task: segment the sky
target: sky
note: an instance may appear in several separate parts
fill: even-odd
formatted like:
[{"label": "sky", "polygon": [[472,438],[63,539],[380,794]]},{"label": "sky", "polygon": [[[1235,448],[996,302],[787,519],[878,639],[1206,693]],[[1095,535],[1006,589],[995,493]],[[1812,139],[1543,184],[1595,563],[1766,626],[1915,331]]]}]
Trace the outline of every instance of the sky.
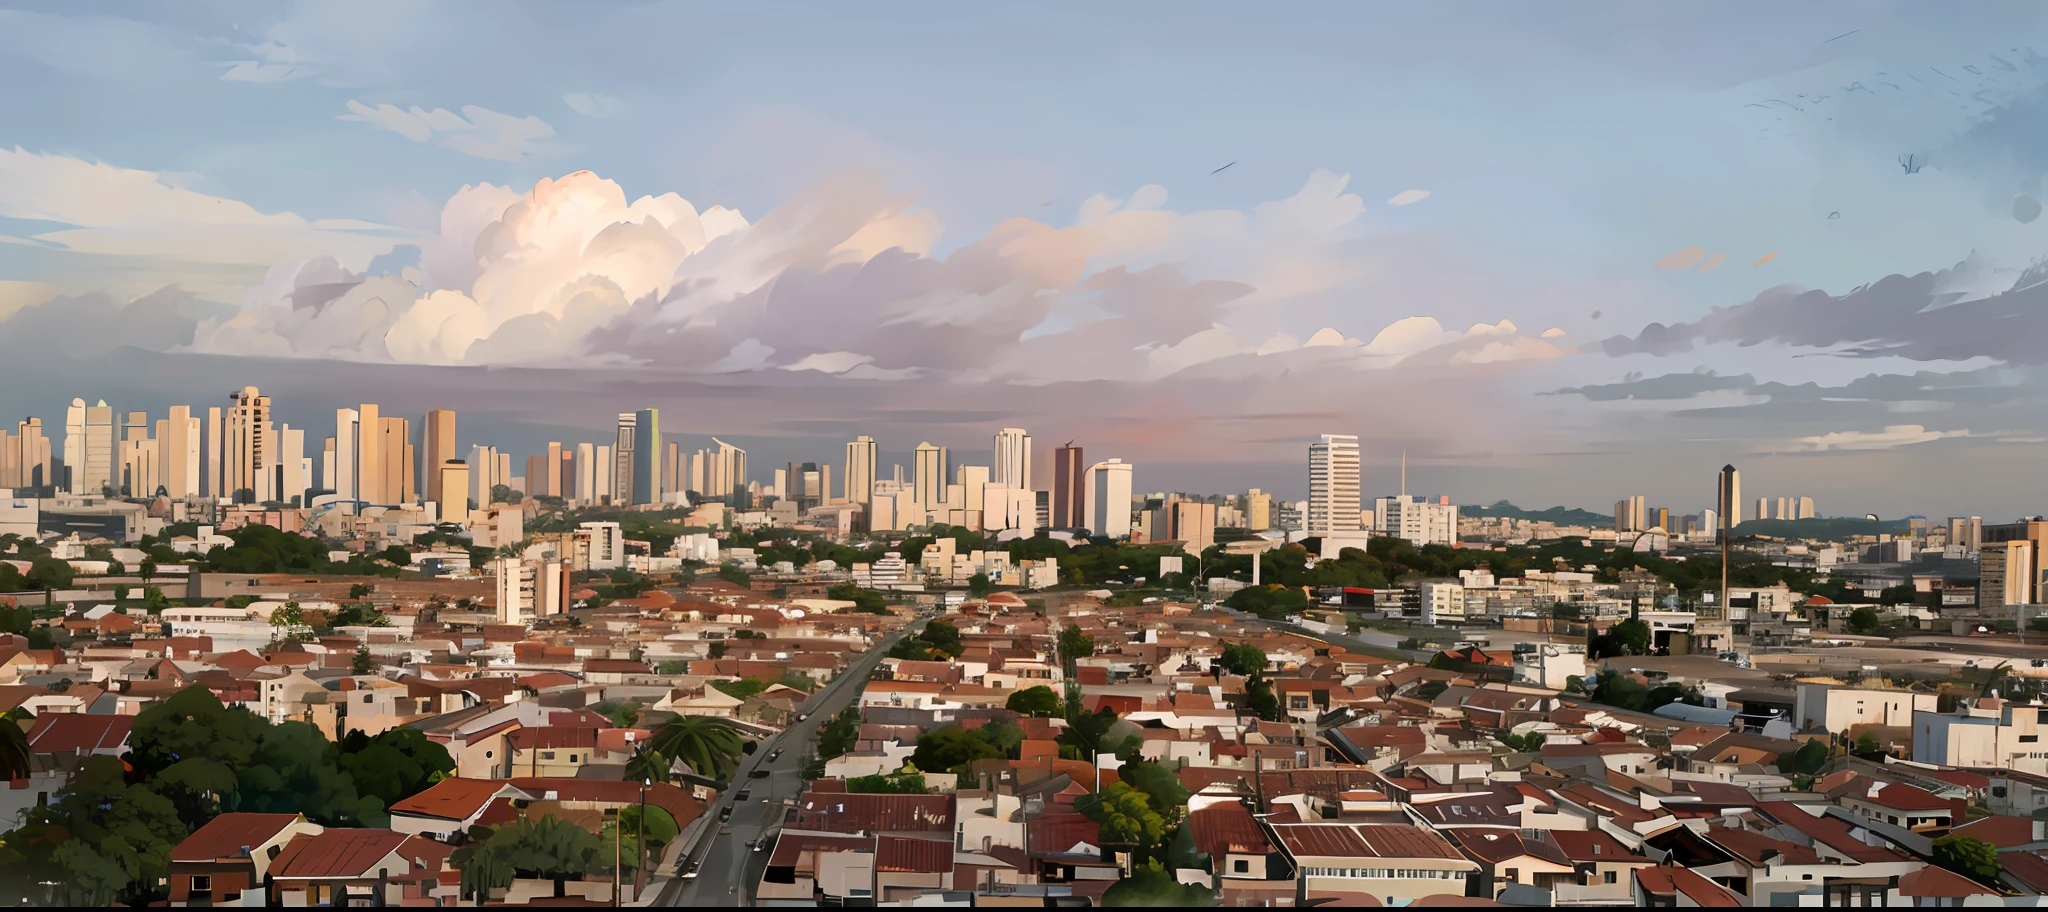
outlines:
[{"label": "sky", "polygon": [[927,439],[975,460],[1003,425],[1031,429],[1043,454],[1066,441],[1138,464],[1139,490],[1306,492],[1306,444],[1321,432],[1360,435],[1367,493],[1394,493],[1405,453],[1409,492],[1597,509],[1632,493],[1684,513],[1709,505],[1717,467],[1737,463],[1753,496],[1813,496],[1824,514],[2016,516],[2041,511],[2048,440],[2048,221],[2040,220],[2048,131],[2048,9],[2033,3],[1564,3],[1477,16],[1442,4],[827,4],[252,2],[0,2],[0,223],[0,415],[57,421],[73,396],[156,413],[256,384],[316,440],[337,407],[376,401],[393,413],[459,408],[462,440],[527,452],[551,439],[605,441],[616,412],[652,406],[686,448],[720,437],[751,449],[756,465],[840,459],[845,439],[872,433],[888,459]]}]

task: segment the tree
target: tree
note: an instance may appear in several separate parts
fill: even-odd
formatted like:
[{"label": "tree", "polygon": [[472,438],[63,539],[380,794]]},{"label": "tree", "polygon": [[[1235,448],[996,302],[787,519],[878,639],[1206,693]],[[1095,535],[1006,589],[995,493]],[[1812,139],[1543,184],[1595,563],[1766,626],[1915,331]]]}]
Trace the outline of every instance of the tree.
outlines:
[{"label": "tree", "polygon": [[1860,758],[1867,760],[1876,760],[1882,757],[1884,753],[1883,747],[1873,733],[1867,731],[1857,736],[1851,748],[1851,753]]},{"label": "tree", "polygon": [[827,597],[833,600],[855,602],[855,607],[851,610],[857,613],[888,614],[885,597],[878,591],[862,588],[852,582],[836,584],[827,591]]},{"label": "tree", "polygon": [[772,685],[755,677],[747,677],[732,681],[712,682],[712,686],[722,692],[737,699],[745,700],[757,695]]},{"label": "tree", "polygon": [[851,750],[857,742],[862,719],[859,708],[850,706],[843,710],[821,729],[819,737],[819,759],[836,758]]},{"label": "tree", "polygon": [[1149,761],[1133,761],[1124,764],[1118,772],[1119,779],[1145,794],[1152,807],[1160,809],[1167,815],[1169,827],[1179,825],[1179,815],[1184,811],[1191,794],[1180,781],[1177,775],[1160,763]]},{"label": "tree", "polygon": [[1789,776],[1810,776],[1817,772],[1826,763],[1828,755],[1828,747],[1818,738],[1808,740],[1796,750],[1777,755],[1776,764],[1781,775]]},{"label": "tree", "polygon": [[1048,718],[1059,715],[1062,709],[1061,697],[1048,686],[1038,685],[1017,691],[1010,696],[1006,703],[1006,708],[1021,715]]},{"label": "tree", "polygon": [[1933,839],[1931,859],[1935,865],[1972,879],[1986,886],[2002,889],[1999,883],[2002,867],[1996,847],[1988,842],[1964,836],[1945,836]]},{"label": "tree", "polygon": [[747,571],[734,564],[721,565],[717,572],[717,576],[721,579],[739,586],[749,586],[751,578]]},{"label": "tree", "polygon": [[1268,659],[1263,650],[1253,644],[1231,644],[1225,646],[1218,663],[1226,672],[1247,677],[1262,674],[1268,663]]},{"label": "tree", "polygon": [[1595,678],[1593,684],[1593,699],[1597,702],[1627,710],[1645,712],[1650,690],[1642,683],[1612,668],[1601,671]]},{"label": "tree", "polygon": [[1638,619],[1631,618],[1613,624],[1605,635],[1593,637],[1592,658],[1602,658],[1614,656],[1647,655],[1652,637],[1650,629],[1646,623]]},{"label": "tree", "polygon": [[731,719],[700,716],[681,716],[667,723],[656,731],[648,743],[651,748],[682,762],[700,776],[722,781],[728,779],[736,769],[746,742]]},{"label": "tree", "polygon": [[31,772],[32,750],[23,728],[13,718],[0,718],[0,776],[10,780],[26,778]]},{"label": "tree", "polygon": [[624,777],[627,781],[668,783],[673,781],[673,762],[671,758],[643,744],[625,764]]},{"label": "tree", "polygon": [[594,711],[604,716],[617,728],[633,728],[637,726],[642,706],[636,701],[603,701],[593,707]]},{"label": "tree", "polygon": [[1106,842],[1129,844],[1141,850],[1150,850],[1163,844],[1167,834],[1166,820],[1152,805],[1148,797],[1128,783],[1120,781],[1099,792],[1076,801],[1075,809],[1100,825],[1100,835]]},{"label": "tree", "polygon": [[360,600],[368,597],[373,593],[373,588],[370,584],[364,583],[355,583],[350,585],[349,596],[350,600]]},{"label": "tree", "polygon": [[948,725],[927,732],[917,740],[916,748],[910,760],[920,770],[960,772],[975,761],[1002,757],[998,749],[957,725]]},{"label": "tree", "polygon": [[1104,893],[1101,902],[1102,907],[1194,907],[1215,905],[1214,891],[1201,886],[1179,882],[1161,861],[1154,859],[1134,866],[1132,874],[1120,879]]},{"label": "tree", "polygon": [[522,501],[524,496],[521,492],[503,484],[496,484],[491,487],[490,498],[493,503],[516,505]]},{"label": "tree", "polygon": [[563,898],[565,881],[604,869],[604,847],[598,838],[585,829],[547,814],[539,818],[521,818],[490,833],[489,837],[457,850],[449,860],[462,873],[463,891],[473,895],[509,885],[515,876],[554,880],[554,898]]},{"label": "tree", "polygon": [[373,798],[387,807],[423,791],[441,777],[454,773],[456,765],[443,746],[429,739],[418,729],[402,727],[387,730],[375,736],[365,736],[359,731],[351,731],[337,746],[335,764],[341,771],[348,773],[354,785],[365,798]]},{"label": "tree", "polygon": [[1083,711],[1070,714],[1067,718],[1068,725],[1057,737],[1058,743],[1072,749],[1074,758],[1092,762],[1097,755],[1103,751],[1105,738],[1110,728],[1119,720],[1113,712],[1106,708],[1092,713]]},{"label": "tree", "polygon": [[376,674],[379,667],[377,659],[371,654],[366,645],[360,645],[354,655],[351,662],[351,673],[357,675],[369,675]]},{"label": "tree", "polygon": [[27,584],[33,588],[49,590],[67,588],[73,584],[74,570],[68,562],[45,556],[36,558],[31,563],[31,567],[25,578]]},{"label": "tree", "polygon": [[913,766],[894,774],[857,777],[847,780],[846,791],[852,793],[896,794],[930,794],[932,790],[927,784],[924,775]]},{"label": "tree", "polygon": [[1880,621],[1875,608],[1864,606],[1852,610],[1847,619],[1847,626],[1850,632],[1861,634],[1868,634],[1876,632],[1880,626]]},{"label": "tree", "polygon": [[1286,715],[1270,681],[1255,679],[1248,684],[1246,694],[1246,708],[1263,721],[1281,721]]},{"label": "tree", "polygon": [[985,572],[978,572],[969,578],[968,587],[970,596],[977,599],[985,598],[991,590],[991,581]]},{"label": "tree", "polygon": [[935,619],[929,622],[918,636],[934,653],[938,653],[950,658],[956,658],[964,652],[957,627],[950,622]]},{"label": "tree", "polygon": [[1067,626],[1060,631],[1057,640],[1058,654],[1068,675],[1074,674],[1076,665],[1079,659],[1093,656],[1095,652],[1095,641],[1076,626]]}]

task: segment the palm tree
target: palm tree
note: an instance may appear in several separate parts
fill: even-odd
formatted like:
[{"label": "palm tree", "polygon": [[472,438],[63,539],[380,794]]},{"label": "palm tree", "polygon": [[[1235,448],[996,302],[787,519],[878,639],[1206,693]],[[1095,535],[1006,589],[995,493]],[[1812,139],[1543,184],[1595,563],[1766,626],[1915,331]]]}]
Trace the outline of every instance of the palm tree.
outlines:
[{"label": "palm tree", "polygon": [[644,744],[625,764],[624,775],[625,780],[634,782],[669,783],[672,779],[673,760],[667,755]]},{"label": "palm tree", "polygon": [[745,740],[731,719],[702,716],[681,716],[661,726],[647,743],[648,748],[670,758],[681,761],[698,775],[717,780],[727,780],[736,770],[745,745]]},{"label": "palm tree", "polygon": [[23,728],[11,714],[0,718],[0,778],[15,779],[26,777],[32,772],[32,750]]}]

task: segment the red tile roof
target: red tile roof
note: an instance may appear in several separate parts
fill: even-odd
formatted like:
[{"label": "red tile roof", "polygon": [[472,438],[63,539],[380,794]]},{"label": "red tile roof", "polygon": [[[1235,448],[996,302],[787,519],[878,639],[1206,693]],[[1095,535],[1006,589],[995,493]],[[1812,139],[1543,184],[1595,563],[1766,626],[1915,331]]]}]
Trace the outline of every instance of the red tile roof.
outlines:
[{"label": "red tile roof", "polygon": [[1432,831],[1409,825],[1370,825],[1360,826],[1326,823],[1276,825],[1275,831],[1291,854],[1328,857],[1429,858],[1464,860],[1462,856],[1441,836]]},{"label": "red tile roof", "polygon": [[1638,861],[1647,864],[1649,859],[1632,851],[1604,831],[1590,830],[1560,830],[1546,830],[1551,840],[1568,858],[1577,863],[1589,863],[1623,861]]},{"label": "red tile roof", "polygon": [[1815,843],[1825,846],[1839,855],[1860,863],[1872,863],[1904,860],[1904,856],[1886,847],[1869,845],[1853,835],[1852,828],[1847,822],[1835,817],[1810,814],[1791,802],[1776,801],[1759,803],[1758,809],[1763,815],[1802,834]]},{"label": "red tile roof", "polygon": [[1740,907],[1744,903],[1725,888],[1686,868],[1666,866],[1638,867],[1634,873],[1644,891],[1654,896],[1675,896],[1682,894],[1698,907]]},{"label": "red tile roof", "polygon": [[1935,865],[1930,864],[1899,878],[1898,889],[1901,897],[1924,898],[1961,898],[1976,895],[1999,896],[1999,892],[1986,887],[1960,875]]},{"label": "red tile roof", "polygon": [[954,813],[952,795],[895,795],[848,793],[844,794],[806,794],[798,803],[790,828],[843,833],[933,832],[952,830]]},{"label": "red tile roof", "polygon": [[172,851],[172,862],[212,862],[241,857],[241,849],[264,844],[299,818],[298,814],[275,814],[231,812],[217,815],[179,843]]},{"label": "red tile roof", "polygon": [[887,835],[878,837],[876,844],[876,870],[883,872],[926,873],[945,873],[953,870],[953,846],[950,838],[944,841]]},{"label": "red tile roof", "polygon": [[1265,855],[1273,850],[1262,829],[1244,806],[1237,801],[1224,801],[1190,812],[1189,819],[1197,849],[1211,857],[1212,861],[1218,864],[1227,853]]},{"label": "red tile roof", "polygon": [[34,752],[48,754],[82,754],[100,750],[117,751],[128,739],[134,720],[134,716],[67,713],[49,713],[37,719],[26,736]]},{"label": "red tile roof", "polygon": [[1822,863],[1820,857],[1809,847],[1781,840],[1741,828],[1725,827],[1710,827],[1705,834],[1710,841],[1753,866],[1761,866],[1774,855],[1781,858],[1784,863],[1807,865]]},{"label": "red tile roof", "polygon": [[[304,878],[352,878],[375,877],[377,864],[401,846],[410,837],[387,829],[354,829],[336,828],[314,835],[300,835],[287,844],[270,868],[271,875],[281,879]],[[397,869],[401,873],[409,867],[408,862]]]},{"label": "red tile roof", "polygon": [[2035,838],[2035,822],[2034,818],[2000,815],[1994,815],[1981,818],[1954,828],[1949,835],[1965,836],[1987,842],[1999,849],[2005,849],[2040,841]]},{"label": "red tile roof", "polygon": [[1879,790],[1875,796],[1866,794],[1849,796],[1890,809],[1914,811],[1953,810],[1953,804],[1917,787],[1902,783],[1892,783]]},{"label": "red tile roof", "polygon": [[1030,820],[1027,824],[1029,845],[1037,852],[1056,853],[1065,853],[1082,843],[1097,847],[1101,846],[1100,825],[1077,813],[1053,814]]},{"label": "red tile roof", "polygon": [[497,780],[448,778],[435,783],[422,792],[398,802],[389,809],[393,813],[403,813],[455,821],[465,820],[478,812],[505,783]]}]

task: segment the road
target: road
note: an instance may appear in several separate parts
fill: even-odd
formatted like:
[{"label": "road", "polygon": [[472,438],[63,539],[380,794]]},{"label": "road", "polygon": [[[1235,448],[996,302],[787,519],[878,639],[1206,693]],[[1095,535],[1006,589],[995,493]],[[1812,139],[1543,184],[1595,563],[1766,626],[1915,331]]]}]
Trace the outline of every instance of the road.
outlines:
[{"label": "road", "polygon": [[[743,757],[732,784],[706,812],[713,817],[687,855],[678,862],[685,872],[693,860],[702,863],[694,881],[676,880],[670,894],[661,897],[656,906],[746,906],[766,863],[768,851],[752,852],[747,844],[781,823],[785,812],[784,800],[798,798],[805,786],[800,774],[804,759],[820,727],[855,700],[888,650],[904,637],[921,629],[926,621],[920,618],[903,631],[885,638],[801,706],[808,718],[759,743],[754,753]],[[733,809],[729,823],[716,825],[716,815],[729,806]],[[755,770],[768,770],[768,777],[753,777]],[[739,791],[749,792],[747,801],[737,801]],[[775,761],[767,759],[778,750],[782,753]]]}]

